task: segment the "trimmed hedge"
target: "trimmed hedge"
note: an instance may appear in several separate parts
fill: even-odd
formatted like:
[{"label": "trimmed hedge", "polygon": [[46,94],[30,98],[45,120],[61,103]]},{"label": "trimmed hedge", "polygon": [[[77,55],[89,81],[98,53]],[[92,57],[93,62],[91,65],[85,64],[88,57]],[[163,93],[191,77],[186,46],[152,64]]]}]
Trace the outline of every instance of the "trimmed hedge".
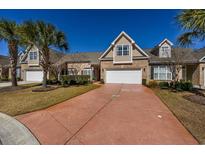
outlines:
[{"label": "trimmed hedge", "polygon": [[174,81],[169,82],[163,81],[159,82],[154,80],[150,80],[148,84],[148,87],[153,88],[160,87],[162,89],[173,89],[177,91],[192,91],[193,89],[193,84],[189,81],[184,81],[172,82]]},{"label": "trimmed hedge", "polygon": [[72,85],[84,85],[89,83],[90,81],[90,76],[88,75],[63,75],[65,76],[61,76],[61,83],[63,86]]},{"label": "trimmed hedge", "polygon": [[193,90],[193,84],[191,82],[187,81],[180,81],[175,83],[173,82],[170,83],[170,87],[178,91],[189,91]]},{"label": "trimmed hedge", "polygon": [[157,81],[153,80],[150,80],[148,83],[148,87],[153,88],[159,87],[158,86],[158,85]]}]

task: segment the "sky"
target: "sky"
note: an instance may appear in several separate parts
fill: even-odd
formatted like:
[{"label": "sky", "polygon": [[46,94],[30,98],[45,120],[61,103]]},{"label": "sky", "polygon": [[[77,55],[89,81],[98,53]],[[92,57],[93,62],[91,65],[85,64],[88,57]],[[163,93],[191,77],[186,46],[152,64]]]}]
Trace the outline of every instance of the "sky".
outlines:
[{"label": "sky", "polygon": [[[142,48],[151,48],[158,44],[165,38],[167,38],[174,43],[176,43],[177,37],[183,32],[179,26],[176,22],[175,17],[181,10],[117,10],[64,10],[60,10],[0,10],[0,18],[5,18],[10,20],[14,20],[18,23],[21,23],[26,20],[43,20],[46,22],[54,24],[57,28],[65,33],[67,37],[70,49],[70,52],[105,51],[109,46],[114,39],[118,36],[121,31],[124,31],[133,38],[138,45]],[[0,41],[0,55],[7,55],[8,51],[6,42]],[[204,42],[199,42],[190,47],[199,48],[204,47]]]}]

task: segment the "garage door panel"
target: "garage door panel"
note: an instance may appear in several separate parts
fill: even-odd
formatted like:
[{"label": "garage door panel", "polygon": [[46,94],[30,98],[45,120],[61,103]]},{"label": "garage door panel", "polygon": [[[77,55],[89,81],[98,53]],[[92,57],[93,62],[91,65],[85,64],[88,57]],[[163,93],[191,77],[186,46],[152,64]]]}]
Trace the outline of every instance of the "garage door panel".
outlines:
[{"label": "garage door panel", "polygon": [[113,70],[111,71],[106,71],[106,83],[119,83],[134,84],[141,84],[142,82],[142,74],[141,70]]},{"label": "garage door panel", "polygon": [[39,82],[43,81],[43,71],[26,71],[26,81],[35,81]]}]

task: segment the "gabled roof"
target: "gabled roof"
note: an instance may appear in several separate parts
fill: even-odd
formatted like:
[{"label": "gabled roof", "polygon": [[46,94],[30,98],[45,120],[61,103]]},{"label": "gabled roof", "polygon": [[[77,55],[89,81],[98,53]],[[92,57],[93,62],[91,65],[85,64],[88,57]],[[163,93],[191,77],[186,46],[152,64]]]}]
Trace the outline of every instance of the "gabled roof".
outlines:
[{"label": "gabled roof", "polygon": [[[51,63],[55,63],[61,58],[64,56],[64,53],[61,52],[56,50],[50,49],[50,61]],[[30,50],[28,46],[25,51],[21,53],[20,55],[23,53],[24,54],[21,60],[21,63],[23,63],[28,55],[28,54]]]},{"label": "gabled roof", "polygon": [[99,64],[99,59],[98,59],[102,53],[103,52],[75,52],[77,53],[72,53],[64,55],[57,63],[59,65],[65,63],[75,63],[88,62],[92,64]]},{"label": "gabled roof", "polygon": [[166,38],[161,42],[160,43],[158,46],[162,46],[161,45],[165,43],[163,42],[166,42],[172,46],[174,44]]},{"label": "gabled roof", "polygon": [[[150,57],[149,62],[151,64],[162,64],[172,62],[176,61],[175,60],[174,56],[181,57],[181,62],[184,63],[198,63],[199,61],[195,56],[195,52],[190,48],[172,48],[171,57],[165,58],[161,58],[157,55],[153,54],[153,49],[151,49],[147,50],[147,54],[148,53]],[[173,55],[176,54],[178,55]]]},{"label": "gabled roof", "polygon": [[203,48],[196,50],[194,53],[194,55],[199,61],[200,62],[204,61],[205,57],[205,48]]},{"label": "gabled roof", "polygon": [[145,55],[147,57],[149,57],[146,52],[143,51],[135,42],[128,34],[123,31],[115,38],[115,39],[103,54],[101,55],[99,59],[101,59],[108,53],[106,52],[110,52],[109,51],[120,37],[124,35],[126,38],[130,40],[133,45],[135,45],[135,47],[139,49],[141,53]]}]

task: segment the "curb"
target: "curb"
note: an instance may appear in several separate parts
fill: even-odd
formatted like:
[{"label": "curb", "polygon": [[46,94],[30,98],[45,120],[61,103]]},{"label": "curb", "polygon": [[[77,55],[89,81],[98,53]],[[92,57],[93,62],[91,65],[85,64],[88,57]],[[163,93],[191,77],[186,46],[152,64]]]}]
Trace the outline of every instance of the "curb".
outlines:
[{"label": "curb", "polygon": [[0,112],[0,144],[7,145],[40,145],[40,143],[38,141],[28,129],[21,123],[12,117],[9,116]]}]

